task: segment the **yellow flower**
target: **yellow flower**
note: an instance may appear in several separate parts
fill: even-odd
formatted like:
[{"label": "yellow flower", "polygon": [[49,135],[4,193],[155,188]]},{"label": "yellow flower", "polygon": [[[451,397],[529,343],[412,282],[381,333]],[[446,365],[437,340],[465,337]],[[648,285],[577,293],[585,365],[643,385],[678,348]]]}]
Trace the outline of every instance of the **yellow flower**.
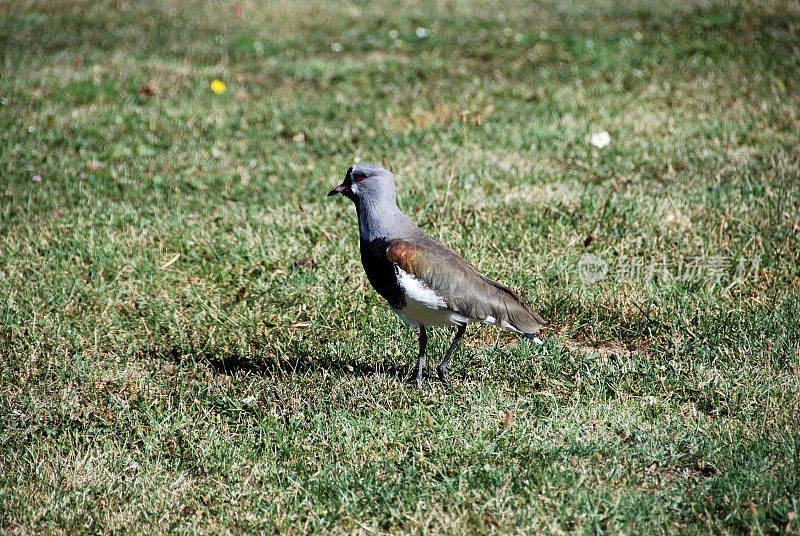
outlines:
[{"label": "yellow flower", "polygon": [[226,84],[220,80],[216,79],[211,82],[210,86],[212,91],[216,94],[221,94],[225,92],[226,90]]}]

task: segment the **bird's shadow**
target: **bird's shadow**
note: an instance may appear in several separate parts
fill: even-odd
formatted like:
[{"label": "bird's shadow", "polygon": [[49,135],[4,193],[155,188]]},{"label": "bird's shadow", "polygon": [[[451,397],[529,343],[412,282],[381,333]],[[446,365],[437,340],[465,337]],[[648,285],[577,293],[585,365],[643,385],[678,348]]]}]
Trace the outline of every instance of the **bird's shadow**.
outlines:
[{"label": "bird's shadow", "polygon": [[176,345],[163,350],[152,349],[145,352],[146,357],[159,359],[178,365],[191,361],[205,364],[215,373],[228,375],[245,374],[279,376],[301,376],[321,371],[348,374],[359,377],[366,377],[384,375],[402,380],[407,380],[413,368],[410,364],[406,366],[380,363],[369,364],[354,358],[345,360],[326,355],[313,358],[303,358],[281,359],[272,355],[256,352],[251,355],[235,353],[216,352],[212,350],[197,351],[196,349],[184,348]]}]

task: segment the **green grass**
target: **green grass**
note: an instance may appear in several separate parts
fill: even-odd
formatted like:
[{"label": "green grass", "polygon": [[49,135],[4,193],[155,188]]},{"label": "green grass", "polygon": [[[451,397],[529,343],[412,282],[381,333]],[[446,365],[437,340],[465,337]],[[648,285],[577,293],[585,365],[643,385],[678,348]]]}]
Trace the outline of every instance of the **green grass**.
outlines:
[{"label": "green grass", "polygon": [[[800,10],[795,2],[509,2],[501,9],[473,0],[431,3],[195,2],[6,2],[0,4],[0,462],[0,533],[276,533],[799,534],[800,520]],[[354,210],[348,201],[323,197],[356,159],[384,163],[397,171],[401,209],[492,277],[520,290],[550,322],[541,348],[492,328],[472,326],[453,362],[453,389],[430,379],[420,393],[404,381],[416,350],[416,334],[400,322],[369,286],[359,263]],[[586,252],[618,265],[628,256],[650,261],[691,256],[760,259],[758,278],[688,281],[665,279],[623,281],[614,275],[590,287],[578,279],[577,261]],[[443,354],[452,332],[434,330],[431,362]],[[608,148],[596,149],[586,139],[604,129],[613,138]],[[209,90],[214,78],[228,85],[221,96]]]}]

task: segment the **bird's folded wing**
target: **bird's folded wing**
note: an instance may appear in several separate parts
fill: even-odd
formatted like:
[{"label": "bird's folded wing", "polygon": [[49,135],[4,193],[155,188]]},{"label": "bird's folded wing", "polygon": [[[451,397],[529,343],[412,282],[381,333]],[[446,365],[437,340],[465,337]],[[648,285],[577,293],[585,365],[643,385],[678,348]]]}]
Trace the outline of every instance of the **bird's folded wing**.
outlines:
[{"label": "bird's folded wing", "polygon": [[476,321],[489,322],[527,334],[536,333],[545,323],[544,319],[536,313],[511,290],[481,274],[478,270],[445,245],[421,232],[410,239],[396,239],[390,241],[387,252],[388,259],[400,269],[412,275],[439,295],[447,303],[447,308]]}]

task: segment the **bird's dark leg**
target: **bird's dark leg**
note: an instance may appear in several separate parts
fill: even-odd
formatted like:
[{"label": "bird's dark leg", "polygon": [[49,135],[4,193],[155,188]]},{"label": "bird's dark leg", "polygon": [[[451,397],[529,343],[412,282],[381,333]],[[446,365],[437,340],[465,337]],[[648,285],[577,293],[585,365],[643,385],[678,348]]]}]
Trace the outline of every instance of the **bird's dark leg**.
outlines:
[{"label": "bird's dark leg", "polygon": [[436,369],[440,380],[444,383],[449,385],[450,381],[449,368],[449,362],[464,333],[466,328],[466,324],[461,324],[457,329],[456,334],[443,359]]},{"label": "bird's dark leg", "polygon": [[426,330],[424,325],[420,325],[419,338],[419,352],[418,363],[416,373],[414,378],[418,388],[422,389],[422,379],[425,360],[425,351],[427,343],[427,337]]}]

